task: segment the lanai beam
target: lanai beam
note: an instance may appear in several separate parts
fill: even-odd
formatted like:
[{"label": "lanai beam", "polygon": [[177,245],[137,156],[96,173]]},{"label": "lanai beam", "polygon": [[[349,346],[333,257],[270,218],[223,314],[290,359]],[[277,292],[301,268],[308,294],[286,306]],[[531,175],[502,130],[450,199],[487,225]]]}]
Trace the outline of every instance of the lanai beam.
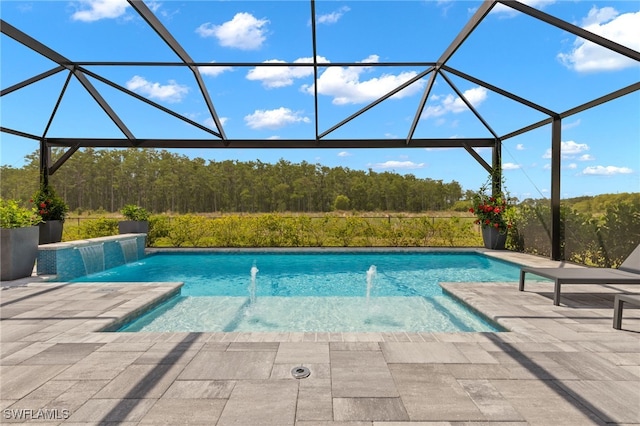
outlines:
[{"label": "lanai beam", "polygon": [[[214,149],[227,148],[257,149],[262,148],[362,148],[407,148],[406,144],[404,139],[336,139],[323,140],[319,143],[312,139],[236,140],[229,140],[225,141],[217,140],[189,139],[137,139],[135,147],[146,148],[210,148]],[[457,139],[446,138],[442,139],[412,139],[411,147],[438,148],[462,148],[468,146],[479,148],[493,148],[496,142],[494,138],[477,138]],[[134,147],[130,140],[105,138],[101,139],[94,138],[90,139],[80,138],[48,138],[47,143],[52,146],[108,148],[106,147],[121,148]]]}]

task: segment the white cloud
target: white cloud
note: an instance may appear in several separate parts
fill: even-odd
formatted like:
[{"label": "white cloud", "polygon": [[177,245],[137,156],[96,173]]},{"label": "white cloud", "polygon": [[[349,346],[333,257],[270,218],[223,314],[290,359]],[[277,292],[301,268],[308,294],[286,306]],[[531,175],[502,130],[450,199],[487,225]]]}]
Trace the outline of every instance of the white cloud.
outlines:
[{"label": "white cloud", "polygon": [[521,168],[521,166],[517,164],[508,162],[502,165],[502,169],[505,170],[516,170]]},{"label": "white cloud", "polygon": [[241,49],[242,50],[252,50],[259,49],[266,39],[266,26],[270,20],[262,19],[256,19],[252,14],[242,12],[236,14],[231,21],[227,21],[221,25],[214,25],[208,22],[201,25],[196,29],[196,33],[203,37],[213,37],[217,38],[221,46]]},{"label": "white cloud", "polygon": [[[246,78],[249,80],[254,80],[261,81],[263,86],[269,88],[276,88],[289,86],[297,79],[307,77],[313,75],[313,67],[267,66],[258,66],[248,72]],[[294,63],[307,64],[313,63],[312,57],[294,59]],[[323,57],[319,56],[315,59],[319,63],[328,63],[329,61]],[[264,63],[285,63],[285,61],[275,59],[264,61]]]},{"label": "white cloud", "polygon": [[583,154],[585,155],[581,155],[578,159],[580,161],[592,161],[596,158],[589,154]]},{"label": "white cloud", "polygon": [[93,22],[102,19],[112,19],[117,18],[125,14],[126,10],[129,6],[126,0],[80,0],[78,3],[80,9],[73,13],[71,17],[73,20],[87,22]]},{"label": "white cloud", "polygon": [[350,7],[344,6],[333,12],[326,14],[317,16],[316,21],[317,24],[333,24],[337,22],[346,12],[350,11]]},{"label": "white cloud", "polygon": [[580,119],[576,119],[575,121],[568,123],[567,123],[563,121],[561,126],[562,130],[567,130],[572,128],[577,127],[580,125],[581,121]]},{"label": "white cloud", "polygon": [[145,1],[145,3],[149,8],[149,9],[155,13],[155,12],[159,12],[158,11],[162,5],[160,2],[152,1]]},{"label": "white cloud", "polygon": [[[211,77],[215,77],[225,72],[234,70],[232,69],[234,68],[227,66],[202,66],[197,68],[202,75],[206,75]],[[215,61],[211,61],[211,63],[215,63]]]},{"label": "white cloud", "polygon": [[571,163],[566,167],[569,169],[577,169],[577,164],[575,163]]},{"label": "white cloud", "polygon": [[[640,51],[640,12],[620,14],[611,7],[598,8],[592,7],[587,17],[583,19],[583,28],[596,34],[637,51]],[[572,51],[558,54],[559,60],[567,67],[579,72],[593,72],[618,70],[638,65],[637,62],[603,47],[578,37],[574,41]]]},{"label": "white cloud", "polygon": [[[213,118],[209,117],[208,118],[204,120],[204,125],[205,125],[213,129],[216,129],[216,126],[214,121]],[[224,126],[228,120],[228,117],[219,117],[221,124],[222,125]]]},{"label": "white cloud", "polygon": [[[381,97],[416,76],[416,72],[403,72],[399,74],[386,74],[366,80],[361,80],[362,74],[370,71],[372,67],[358,66],[356,67],[329,67],[319,76],[317,89],[319,94],[333,97],[332,103],[335,105],[356,104],[372,101]],[[395,100],[419,93],[424,86],[424,81],[420,80],[392,96]],[[377,63],[380,58],[376,55],[371,55],[361,63]],[[314,94],[314,85],[302,85],[301,90],[309,94]]]},{"label": "white cloud", "polygon": [[272,110],[257,110],[252,114],[245,116],[244,119],[248,126],[253,129],[275,129],[283,127],[289,124],[301,122],[306,123],[310,123],[311,121],[308,117],[304,117],[301,112],[294,112],[287,108],[282,107]]},{"label": "white cloud", "polygon": [[346,151],[342,151],[337,154],[338,157],[348,157],[352,155],[352,154]]},{"label": "white cloud", "polygon": [[[562,158],[569,159],[576,158],[577,155],[590,149],[587,144],[576,143],[575,141],[561,141],[561,154]],[[549,147],[543,155],[543,158],[551,158],[551,150]]]},{"label": "white cloud", "polygon": [[169,84],[161,85],[160,83],[147,81],[144,77],[136,75],[126,82],[126,87],[130,90],[152,99],[155,99],[171,103],[181,102],[189,91],[188,86],[179,84],[173,80],[169,80]]},{"label": "white cloud", "polygon": [[607,166],[591,166],[586,168],[581,172],[585,175],[590,175],[609,176],[621,174],[629,174],[633,173],[633,170],[627,167]]},{"label": "white cloud", "polygon": [[373,164],[373,168],[378,169],[419,169],[425,167],[425,163],[415,163],[411,161],[397,161],[391,160],[383,163],[379,163]]},{"label": "white cloud", "polygon": [[517,144],[516,146],[516,150],[525,150],[525,148],[523,144]]},{"label": "white cloud", "polygon": [[[468,110],[468,108],[464,101],[459,97],[454,97],[451,93],[445,96],[439,95],[432,95],[430,99],[430,103],[435,103],[435,105],[429,105],[424,111],[421,118],[439,117],[448,113],[460,113]],[[464,98],[471,103],[474,107],[478,107],[487,97],[487,90],[482,87],[477,87],[464,91],[463,93]]]}]

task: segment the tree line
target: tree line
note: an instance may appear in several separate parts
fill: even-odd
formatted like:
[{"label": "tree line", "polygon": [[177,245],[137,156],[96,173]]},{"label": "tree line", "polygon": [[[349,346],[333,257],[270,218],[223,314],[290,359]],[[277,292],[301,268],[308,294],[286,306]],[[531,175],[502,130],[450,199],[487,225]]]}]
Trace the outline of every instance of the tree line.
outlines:
[{"label": "tree line", "polygon": [[[355,170],[343,167],[330,167],[306,162],[292,163],[283,159],[274,164],[257,161],[207,161],[201,158],[192,158],[164,150],[150,149],[87,149],[77,151],[50,179],[50,183],[73,211],[83,210],[117,212],[126,204],[137,204],[154,213],[230,212],[251,213],[274,212],[325,212],[336,210],[411,212],[448,210],[464,196],[462,188],[457,181],[446,183],[440,180],[422,179],[410,174],[400,175],[396,173]],[[2,165],[0,187],[2,197],[27,201],[38,187],[39,155],[37,151],[26,157],[27,164],[19,169]],[[53,157],[61,156],[61,150],[54,150]]]}]

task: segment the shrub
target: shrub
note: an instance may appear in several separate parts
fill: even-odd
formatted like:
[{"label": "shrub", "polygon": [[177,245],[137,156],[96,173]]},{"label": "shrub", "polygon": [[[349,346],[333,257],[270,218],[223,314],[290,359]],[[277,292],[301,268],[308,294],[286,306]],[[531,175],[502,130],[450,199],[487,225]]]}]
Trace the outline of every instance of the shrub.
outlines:
[{"label": "shrub", "polygon": [[40,188],[33,196],[31,200],[37,212],[41,217],[43,221],[59,220],[64,221],[67,213],[69,209],[68,206],[61,197],[57,196],[54,190],[51,186],[47,185]]},{"label": "shrub", "polygon": [[187,245],[197,247],[208,232],[208,219],[204,217],[190,214],[173,217],[172,219],[170,228],[167,236],[172,245],[176,247],[181,247]]},{"label": "shrub", "polygon": [[41,222],[41,218],[34,209],[28,209],[19,205],[17,201],[13,200],[0,199],[0,228],[16,228],[34,226]]},{"label": "shrub", "polygon": [[149,220],[150,215],[145,209],[139,206],[132,204],[128,204],[121,209],[121,213],[124,215],[127,220],[136,221],[145,221]]},{"label": "shrub", "polygon": [[81,224],[79,235],[80,233],[81,238],[94,238],[114,235],[118,235],[118,220],[105,218],[100,218],[98,219],[86,220]]},{"label": "shrub", "polygon": [[153,246],[160,239],[168,237],[170,230],[170,218],[165,215],[155,215],[149,217],[149,231],[147,235],[147,246]]}]

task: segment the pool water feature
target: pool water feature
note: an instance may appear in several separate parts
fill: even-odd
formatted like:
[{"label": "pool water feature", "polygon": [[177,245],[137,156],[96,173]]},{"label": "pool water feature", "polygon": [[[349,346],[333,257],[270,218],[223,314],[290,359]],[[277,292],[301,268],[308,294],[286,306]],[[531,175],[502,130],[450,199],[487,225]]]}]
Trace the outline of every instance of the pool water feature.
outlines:
[{"label": "pool water feature", "polygon": [[77,249],[80,253],[81,257],[84,267],[86,275],[88,275],[103,271],[105,270],[104,251],[104,243],[89,245],[77,247]]},{"label": "pool water feature", "polygon": [[110,236],[38,245],[37,274],[43,276],[47,276],[59,282],[66,282],[76,278],[110,269],[145,257],[146,234],[122,234]]},{"label": "pool water feature", "polygon": [[120,331],[303,331],[332,332],[402,331],[413,332],[500,331],[499,327],[480,316],[442,291],[439,282],[517,282],[519,270],[517,266],[475,253],[435,252],[249,252],[175,253],[152,254],[139,261],[75,280],[86,282],[112,282],[161,281],[184,282],[180,295],[124,326]]}]

